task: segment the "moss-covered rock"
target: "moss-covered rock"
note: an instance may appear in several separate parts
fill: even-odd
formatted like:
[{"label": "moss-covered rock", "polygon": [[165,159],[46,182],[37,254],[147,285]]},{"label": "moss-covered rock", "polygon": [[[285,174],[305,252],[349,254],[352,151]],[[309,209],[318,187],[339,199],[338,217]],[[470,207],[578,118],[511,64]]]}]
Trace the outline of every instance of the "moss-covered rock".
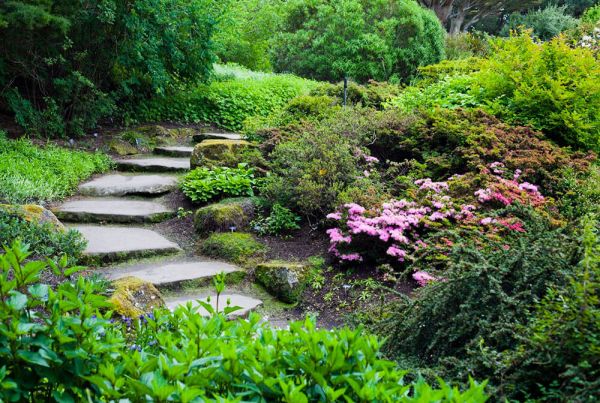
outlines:
[{"label": "moss-covered rock", "polygon": [[0,209],[6,213],[23,219],[26,221],[38,224],[43,224],[50,223],[56,230],[64,231],[65,227],[52,212],[39,205],[32,204],[18,205],[0,204]]},{"label": "moss-covered rock", "polygon": [[109,300],[113,305],[116,312],[126,317],[133,318],[141,315],[150,313],[155,309],[164,307],[165,303],[160,293],[153,284],[136,277],[124,277],[113,282],[115,290]]},{"label": "moss-covered rock", "polygon": [[243,140],[205,140],[196,145],[193,152],[190,160],[191,168],[201,167],[206,166],[210,167],[216,165],[234,166],[241,162],[244,162],[243,152],[254,146],[250,142]]},{"label": "moss-covered rock", "polygon": [[267,247],[255,239],[251,234],[236,232],[228,232],[223,233],[213,233],[201,243],[201,252],[206,255],[212,257],[225,259],[240,264],[244,263],[253,258],[257,258],[263,255]]},{"label": "moss-covered rock", "polygon": [[140,152],[135,146],[126,141],[119,139],[112,139],[108,144],[109,150],[114,153],[121,156],[130,155],[134,155]]},{"label": "moss-covered rock", "polygon": [[274,261],[257,264],[255,275],[258,282],[264,286],[267,290],[283,302],[292,303],[297,303],[306,286],[308,277],[308,268],[305,264],[294,262]]},{"label": "moss-covered rock", "polygon": [[241,205],[235,203],[227,204],[217,203],[200,208],[196,212],[194,220],[196,231],[201,234],[207,234],[213,232],[220,232],[241,229],[249,223],[249,219],[244,212]]}]

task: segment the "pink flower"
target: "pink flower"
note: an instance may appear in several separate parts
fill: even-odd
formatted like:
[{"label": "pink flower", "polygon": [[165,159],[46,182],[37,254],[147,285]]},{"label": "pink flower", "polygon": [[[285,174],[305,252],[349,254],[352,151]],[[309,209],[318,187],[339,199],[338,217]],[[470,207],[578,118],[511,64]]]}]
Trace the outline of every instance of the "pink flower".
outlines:
[{"label": "pink flower", "polygon": [[364,170],[363,173],[364,176],[368,178],[370,176],[370,172],[368,170]]},{"label": "pink flower", "polygon": [[342,217],[341,213],[337,212],[333,213],[331,213],[326,216],[327,219],[337,220],[341,220]]},{"label": "pink flower", "polygon": [[480,223],[483,225],[488,225],[495,222],[495,220],[493,218],[487,217],[482,219],[481,218]]},{"label": "pink flower", "polygon": [[438,279],[437,278],[424,271],[418,271],[412,274],[413,279],[417,282],[419,286],[424,286],[428,284],[430,282],[435,281]]},{"label": "pink flower", "polygon": [[365,212],[365,208],[355,203],[347,203],[349,204],[345,204],[345,206],[348,210],[348,213],[351,215],[359,215],[364,213]]},{"label": "pink flower", "polygon": [[340,259],[348,261],[361,261],[363,260],[361,256],[357,253],[352,253],[350,254],[341,254],[339,257]]},{"label": "pink flower", "polygon": [[397,257],[399,261],[404,261],[404,258],[407,254],[405,250],[401,249],[395,245],[392,245],[387,249],[386,253],[391,256],[396,257]]}]

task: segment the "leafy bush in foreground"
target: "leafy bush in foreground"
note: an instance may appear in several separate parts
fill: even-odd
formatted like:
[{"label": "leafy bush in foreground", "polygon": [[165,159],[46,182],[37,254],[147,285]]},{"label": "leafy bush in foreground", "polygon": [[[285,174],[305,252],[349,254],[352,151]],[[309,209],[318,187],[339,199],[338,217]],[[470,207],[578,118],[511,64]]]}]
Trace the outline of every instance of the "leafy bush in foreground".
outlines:
[{"label": "leafy bush in foreground", "polygon": [[196,168],[185,176],[181,184],[181,188],[184,194],[194,202],[205,202],[219,197],[234,196],[253,196],[253,189],[255,182],[253,168],[247,168],[245,164],[239,164],[237,168],[219,167],[213,169],[203,168]]},{"label": "leafy bush in foreground", "polygon": [[9,244],[13,239],[18,239],[28,246],[34,256],[38,257],[42,256],[55,257],[65,254],[75,259],[79,257],[85,248],[86,242],[80,233],[74,230],[58,230],[50,223],[38,224],[10,214],[0,209],[0,245]]},{"label": "leafy bush in foreground", "polygon": [[33,201],[50,201],[60,199],[70,195],[80,182],[95,173],[107,170],[112,165],[108,156],[101,154],[91,154],[86,152],[69,150],[51,145],[47,145],[42,148],[35,146],[29,141],[24,139],[16,140],[7,140],[0,131],[0,199],[13,203],[23,203]]},{"label": "leafy bush in foreground", "polygon": [[[403,381],[404,372],[398,370],[394,363],[380,359],[378,339],[359,329],[317,330],[313,321],[291,323],[289,330],[274,329],[254,315],[247,320],[228,320],[220,313],[206,319],[198,313],[198,306],[179,307],[174,312],[162,311],[133,320],[111,321],[107,298],[99,294],[94,283],[81,277],[77,281],[61,283],[55,291],[37,281],[45,263],[37,261],[26,263],[27,250],[16,243],[0,257],[0,345],[7,347],[0,349],[0,401],[95,401],[99,400],[162,401],[288,401],[301,402],[316,401],[429,402],[433,400],[453,402],[482,402],[486,401],[485,384],[472,383],[464,393],[440,381],[440,387],[433,387],[421,380],[411,383]],[[13,269],[16,276],[8,276]]]}]

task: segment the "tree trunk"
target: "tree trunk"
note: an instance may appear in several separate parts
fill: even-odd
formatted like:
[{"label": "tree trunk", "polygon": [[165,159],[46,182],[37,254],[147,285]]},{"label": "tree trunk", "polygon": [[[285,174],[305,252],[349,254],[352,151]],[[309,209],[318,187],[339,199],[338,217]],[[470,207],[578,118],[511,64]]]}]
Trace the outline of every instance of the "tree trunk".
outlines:
[{"label": "tree trunk", "polygon": [[445,26],[452,11],[454,2],[456,0],[420,0],[420,2],[423,6],[432,10],[436,15],[441,22],[443,26]]},{"label": "tree trunk", "polygon": [[465,13],[461,11],[457,13],[450,18],[450,23],[449,34],[452,36],[459,34],[462,30],[463,23],[465,18]]}]

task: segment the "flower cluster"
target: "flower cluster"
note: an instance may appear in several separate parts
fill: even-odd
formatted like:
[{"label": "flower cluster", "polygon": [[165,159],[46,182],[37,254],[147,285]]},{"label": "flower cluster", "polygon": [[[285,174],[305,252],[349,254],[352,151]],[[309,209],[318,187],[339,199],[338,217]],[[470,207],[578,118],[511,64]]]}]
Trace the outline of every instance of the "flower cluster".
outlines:
[{"label": "flower cluster", "polygon": [[499,162],[494,162],[488,166],[489,170],[484,171],[484,173],[491,173],[494,180],[487,188],[476,190],[475,195],[480,203],[498,203],[502,206],[507,206],[517,202],[535,207],[539,206],[545,203],[545,198],[539,191],[537,186],[527,182],[518,182],[522,171],[516,170],[510,178],[504,177],[508,175],[503,163]]}]

